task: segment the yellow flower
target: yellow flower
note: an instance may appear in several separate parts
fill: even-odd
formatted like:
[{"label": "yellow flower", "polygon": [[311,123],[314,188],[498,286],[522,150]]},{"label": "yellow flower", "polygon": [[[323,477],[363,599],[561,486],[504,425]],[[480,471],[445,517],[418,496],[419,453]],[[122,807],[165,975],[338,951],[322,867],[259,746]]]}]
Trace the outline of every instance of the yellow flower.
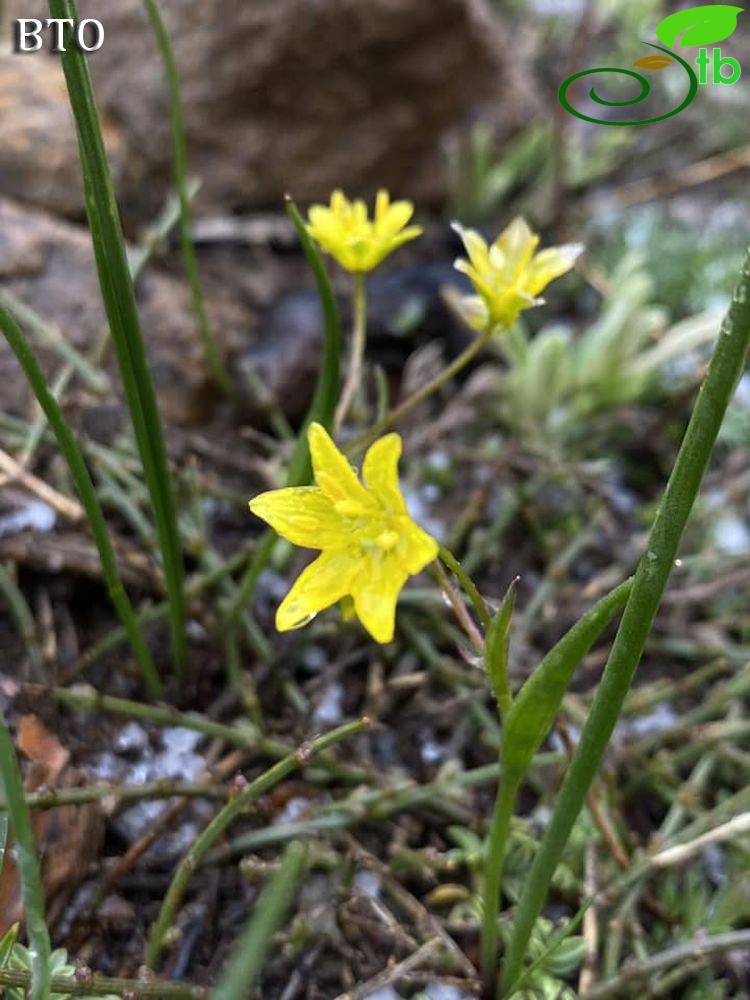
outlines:
[{"label": "yellow flower", "polygon": [[377,195],[373,220],[369,220],[367,206],[363,200],[349,201],[341,190],[335,190],[331,197],[330,206],[314,205],[310,207],[308,230],[311,237],[345,269],[353,273],[366,273],[378,266],[385,257],[402,245],[423,232],[420,226],[406,226],[414,211],[413,203],[404,200],[391,203],[388,191],[380,190]]},{"label": "yellow flower", "polygon": [[398,484],[398,462],[401,452],[401,437],[393,432],[376,441],[367,451],[363,466],[363,483],[321,425],[313,422],[307,431],[316,486],[286,488],[263,493],[250,501],[249,508],[292,544],[323,551],[302,572],[277,610],[276,625],[280,632],[300,627],[312,619],[318,612],[345,598],[371,636],[382,644],[393,639],[397,597],[409,575],[418,573],[438,556],[438,543],[411,519]]},{"label": "yellow flower", "polygon": [[535,253],[540,237],[531,231],[524,218],[514,219],[490,247],[477,231],[453,223],[453,227],[460,234],[470,260],[458,259],[454,266],[469,277],[477,294],[460,299],[460,309],[467,322],[476,329],[485,329],[489,326],[510,329],[522,311],[545,302],[539,296],[549,283],[570,270],[583,249],[578,243],[549,248]]}]

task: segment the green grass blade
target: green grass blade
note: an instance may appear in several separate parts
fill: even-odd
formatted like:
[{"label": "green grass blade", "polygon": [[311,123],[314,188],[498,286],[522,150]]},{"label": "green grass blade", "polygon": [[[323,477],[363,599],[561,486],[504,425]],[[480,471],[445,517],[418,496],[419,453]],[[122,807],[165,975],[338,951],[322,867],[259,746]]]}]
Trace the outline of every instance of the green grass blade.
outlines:
[{"label": "green grass blade", "polygon": [[168,86],[173,147],[173,159],[175,186],[178,194],[180,213],[180,236],[182,257],[190,289],[193,309],[206,360],[216,384],[227,397],[234,396],[234,389],[212,333],[206,309],[198,263],[192,236],[191,202],[188,191],[187,164],[187,148],[181,91],[178,72],[170,39],[156,0],[143,0],[163,61]]},{"label": "green grass blade", "polygon": [[[338,308],[330,279],[322,258],[307,231],[304,221],[292,199],[287,197],[287,211],[294,225],[306,256],[315,278],[323,312],[324,324],[324,347],[315,393],[307,415],[301,428],[288,470],[286,486],[303,486],[311,480],[311,470],[306,430],[312,420],[320,423],[330,432],[340,389],[341,326]],[[228,621],[234,624],[251,601],[257,580],[270,557],[276,537],[274,531],[267,531],[259,542],[237,590],[235,600],[228,612]]]},{"label": "green grass blade", "polygon": [[[169,599],[173,657],[179,671],[184,667],[186,656],[185,615],[182,557],[177,527],[176,509],[163,435],[151,374],[148,367],[116,199],[105,151],[86,58],[73,43],[70,31],[65,32],[65,51],[61,57],[77,131],[89,222],[102,294],[153,510]],[[74,0],[48,0],[52,17],[79,20]]]},{"label": "green grass blade", "polygon": [[300,843],[294,842],[288,846],[283,856],[279,870],[274,874],[255,905],[249,921],[234,950],[227,968],[218,986],[214,992],[212,1000],[244,1000],[252,995],[253,988],[259,977],[272,942],[273,935],[279,928],[287,912],[296,888],[304,869],[306,850]]},{"label": "green grass blade", "polygon": [[78,443],[58,404],[47,385],[45,378],[21,331],[8,311],[0,303],[0,328],[23,370],[56,438],[70,470],[82,504],[86,512],[92,534],[97,547],[108,592],[128,636],[150,692],[155,695],[159,693],[161,687],[155,667],[133,609],[123,586],[101,506]]},{"label": "green grass blade", "polygon": [[4,714],[0,711],[0,779],[2,793],[15,843],[15,858],[21,882],[25,915],[25,924],[32,960],[32,975],[30,993],[30,1000],[47,1000],[50,993],[50,940],[44,914],[44,898],[39,864],[28,809],[17,759]]},{"label": "green grass blade", "polygon": [[685,526],[695,501],[732,394],[743,371],[750,342],[750,253],[743,268],[680,448],[650,532],[645,552],[640,561],[626,607],[575,755],[567,772],[551,819],[533,863],[521,897],[503,969],[503,986],[506,996],[511,996],[522,968],[533,926],[541,913],[553,875],[598,769],[628,692],[669,577]]},{"label": "green grass blade", "polygon": [[37,638],[35,621],[29,605],[7,566],[0,562],[0,594],[4,597],[13,618],[14,618],[28,655],[31,677],[38,683],[45,683],[47,679],[43,655]]}]

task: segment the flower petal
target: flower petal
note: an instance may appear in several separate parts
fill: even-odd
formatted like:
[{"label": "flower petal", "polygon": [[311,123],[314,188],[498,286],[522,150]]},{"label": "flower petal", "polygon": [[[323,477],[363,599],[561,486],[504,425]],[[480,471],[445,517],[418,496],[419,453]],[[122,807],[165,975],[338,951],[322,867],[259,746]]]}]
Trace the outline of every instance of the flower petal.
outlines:
[{"label": "flower petal", "polygon": [[379,189],[376,196],[374,217],[376,224],[386,217],[390,207],[390,197],[388,191],[384,189]]},{"label": "flower petal", "polygon": [[389,554],[376,559],[368,560],[352,582],[351,590],[357,616],[371,636],[379,643],[389,643],[393,638],[395,627],[395,615],[398,596],[408,576],[397,559]]},{"label": "flower petal", "polygon": [[409,574],[415,574],[420,572],[438,557],[439,547],[438,542],[408,516],[399,521],[398,529],[400,540],[394,553]]},{"label": "flower petal", "polygon": [[514,219],[503,231],[495,242],[494,246],[500,249],[504,256],[504,262],[511,280],[516,280],[530,262],[539,242],[539,236],[533,233],[525,220],[519,216]]},{"label": "flower petal", "polygon": [[251,500],[249,506],[252,512],[265,521],[280,535],[295,545],[315,549],[322,549],[345,545],[347,541],[340,516],[335,510],[332,503],[319,487],[286,487],[263,493]]},{"label": "flower petal", "polygon": [[379,236],[390,239],[396,236],[407,224],[411,218],[414,212],[414,206],[410,201],[404,200],[400,200],[391,204],[384,216],[380,219],[376,219],[377,227],[377,232]]},{"label": "flower petal", "polygon": [[[315,479],[318,486],[340,513],[355,512],[354,508],[372,508],[372,501],[345,456],[340,452],[323,426],[313,421],[308,430],[308,439]],[[347,504],[353,509],[349,511],[344,509]]]},{"label": "flower petal", "polygon": [[527,268],[523,283],[526,289],[531,296],[535,297],[552,281],[571,270],[584,248],[581,244],[569,244],[545,249],[535,256]]},{"label": "flower petal", "polygon": [[463,242],[470,259],[471,265],[479,271],[485,271],[490,268],[489,253],[489,249],[487,243],[477,231],[470,228],[466,228],[457,222],[453,222],[452,227],[458,234],[461,238]]},{"label": "flower petal", "polygon": [[324,552],[309,565],[300,574],[277,610],[276,617],[276,628],[282,632],[298,628],[309,622],[314,615],[335,603],[350,592],[352,579],[358,564],[345,552]]},{"label": "flower petal", "polygon": [[402,442],[399,434],[391,433],[379,439],[371,445],[365,456],[362,471],[365,484],[374,494],[389,514],[407,514],[407,509],[399,487],[398,474],[398,464],[402,449]]}]

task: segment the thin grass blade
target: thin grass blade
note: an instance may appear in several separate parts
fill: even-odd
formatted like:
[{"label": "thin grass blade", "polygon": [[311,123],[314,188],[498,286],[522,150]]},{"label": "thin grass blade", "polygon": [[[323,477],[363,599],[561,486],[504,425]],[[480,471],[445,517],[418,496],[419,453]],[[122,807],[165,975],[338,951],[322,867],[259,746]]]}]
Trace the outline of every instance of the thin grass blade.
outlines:
[{"label": "thin grass blade", "polygon": [[306,851],[302,844],[295,842],[288,846],[284,853],[279,870],[272,877],[255,905],[250,920],[236,945],[226,970],[213,995],[213,1000],[242,1000],[251,996],[254,987],[259,978],[272,943],[273,936],[279,928],[289,908],[295,891],[304,870]]},{"label": "thin grass blade", "polygon": [[227,397],[234,396],[234,389],[211,329],[207,313],[196,253],[192,237],[191,201],[188,189],[187,164],[187,147],[179,76],[169,35],[156,0],[143,0],[163,60],[168,86],[173,147],[174,178],[179,202],[181,252],[190,290],[193,309],[206,360],[216,384]]},{"label": "thin grass blade", "polygon": [[61,451],[66,460],[88,519],[91,531],[99,553],[104,577],[110,597],[129,639],[151,695],[157,695],[161,688],[158,675],[134,611],[123,585],[102,509],[77,440],[47,384],[44,376],[21,331],[8,311],[0,303],[0,328],[19,362],[58,442]]},{"label": "thin grass blade", "polygon": [[47,1000],[50,994],[50,958],[51,950],[49,934],[44,915],[44,900],[40,870],[29,813],[16,754],[4,714],[0,711],[0,780],[3,804],[7,811],[11,830],[15,841],[14,854],[20,877],[23,897],[26,930],[32,961],[32,974],[29,1000]]},{"label": "thin grass blade", "polygon": [[[88,215],[100,285],[153,511],[168,593],[173,656],[178,670],[183,670],[186,656],[185,611],[182,556],[178,533],[176,510],[162,428],[151,375],[149,371],[117,204],[103,141],[86,58],[73,42],[70,29],[65,30],[65,50],[61,57],[71,105],[76,123]],[[48,0],[52,17],[71,19],[77,24],[78,14],[74,0]]]}]

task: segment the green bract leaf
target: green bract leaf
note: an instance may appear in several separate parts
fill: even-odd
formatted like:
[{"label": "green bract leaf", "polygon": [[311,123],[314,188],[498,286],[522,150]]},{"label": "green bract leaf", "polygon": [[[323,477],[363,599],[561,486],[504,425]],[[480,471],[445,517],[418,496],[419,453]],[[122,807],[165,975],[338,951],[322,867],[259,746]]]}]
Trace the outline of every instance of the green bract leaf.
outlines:
[{"label": "green bract leaf", "polygon": [[656,34],[661,43],[673,48],[680,37],[679,46],[695,46],[710,45],[728,38],[734,31],[737,25],[737,16],[744,9],[733,5],[713,4],[691,8],[671,14],[662,20],[657,27]]},{"label": "green bract leaf", "polygon": [[571,628],[543,659],[535,672],[531,675],[515,698],[505,721],[501,755],[501,770],[505,780],[522,778],[535,754],[551,727],[577,666],[605,627],[626,602],[633,580],[627,580],[603,598]]},{"label": "green bract leaf", "polygon": [[500,607],[493,617],[486,634],[485,651],[485,662],[487,672],[502,718],[510,708],[511,698],[508,676],[509,631],[514,608],[517,579],[510,584]]}]

